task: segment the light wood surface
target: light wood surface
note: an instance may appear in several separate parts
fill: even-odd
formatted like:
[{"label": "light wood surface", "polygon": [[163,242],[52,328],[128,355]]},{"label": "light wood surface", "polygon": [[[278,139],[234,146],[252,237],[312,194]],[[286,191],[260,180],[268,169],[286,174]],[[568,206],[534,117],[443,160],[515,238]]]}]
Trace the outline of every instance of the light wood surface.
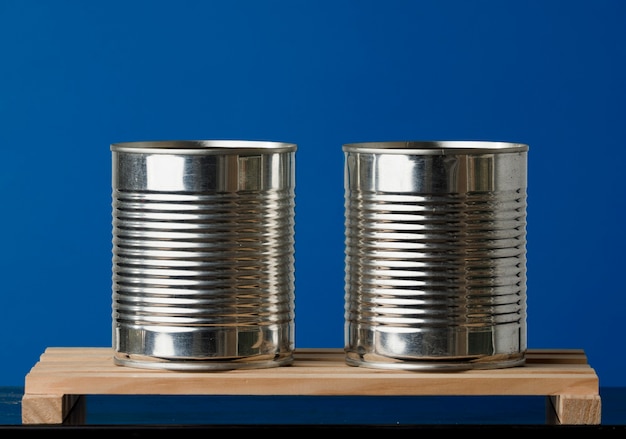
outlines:
[{"label": "light wood surface", "polygon": [[25,391],[22,410],[23,423],[59,423],[72,410],[73,400],[68,400],[67,395],[321,395],[403,396],[436,395],[541,395],[551,398],[548,402],[556,415],[555,422],[573,424],[600,424],[599,380],[582,350],[528,350],[525,366],[502,369],[455,372],[425,372],[372,369],[345,365],[343,349],[296,349],[293,365],[262,369],[193,372],[141,369],[114,365],[112,348],[96,348],[49,347],[41,356],[39,360],[25,377]]}]

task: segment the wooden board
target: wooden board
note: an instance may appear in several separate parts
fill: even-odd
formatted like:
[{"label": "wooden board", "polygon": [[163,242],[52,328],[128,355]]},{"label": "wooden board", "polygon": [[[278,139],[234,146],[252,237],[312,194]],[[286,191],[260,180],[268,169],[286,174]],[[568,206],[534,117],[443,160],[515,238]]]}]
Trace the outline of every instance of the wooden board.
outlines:
[{"label": "wooden board", "polygon": [[25,379],[25,392],[22,404],[22,423],[65,423],[71,411],[81,404],[81,396],[90,395],[333,395],[391,396],[450,395],[546,395],[552,417],[547,417],[547,422],[566,424],[600,424],[599,380],[582,350],[528,350],[525,366],[503,369],[451,372],[384,370],[347,366],[342,349],[297,349],[292,365],[265,369],[193,372],[141,369],[114,365],[112,348],[74,348],[52,347],[46,349]]}]

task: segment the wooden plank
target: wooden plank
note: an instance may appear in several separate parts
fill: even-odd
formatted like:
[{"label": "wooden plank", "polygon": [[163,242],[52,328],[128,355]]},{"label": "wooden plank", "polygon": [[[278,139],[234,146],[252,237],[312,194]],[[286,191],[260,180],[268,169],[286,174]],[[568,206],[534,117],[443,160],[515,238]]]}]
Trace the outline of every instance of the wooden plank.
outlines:
[{"label": "wooden plank", "polygon": [[454,372],[386,370],[347,366],[342,349],[330,348],[296,349],[293,365],[263,369],[193,372],[141,369],[114,365],[112,348],[89,348],[51,347],[46,349],[25,379],[25,392],[22,402],[22,418],[24,424],[83,424],[85,417],[85,395],[338,395],[376,396],[463,395],[546,395],[547,422],[561,424],[600,424],[600,411],[599,380],[594,370],[588,365],[584,351],[576,349],[564,350],[545,349],[527,351],[525,365],[511,368]]},{"label": "wooden plank", "polygon": [[546,365],[547,364],[587,364],[587,358],[583,350],[564,350],[560,351],[550,350],[534,350],[527,353],[526,358],[526,363],[529,364],[537,363]]},{"label": "wooden plank", "polygon": [[380,370],[345,365],[342,349],[304,349],[296,351],[293,365],[274,368],[209,372],[184,372],[142,369],[114,365],[111,348],[48,348],[25,378],[25,392],[31,394],[137,394],[308,395],[534,395],[598,395],[598,379],[593,369],[580,361],[582,351],[554,352],[556,351],[528,352],[529,361],[523,366],[503,369],[456,372],[422,372],[395,370]]}]

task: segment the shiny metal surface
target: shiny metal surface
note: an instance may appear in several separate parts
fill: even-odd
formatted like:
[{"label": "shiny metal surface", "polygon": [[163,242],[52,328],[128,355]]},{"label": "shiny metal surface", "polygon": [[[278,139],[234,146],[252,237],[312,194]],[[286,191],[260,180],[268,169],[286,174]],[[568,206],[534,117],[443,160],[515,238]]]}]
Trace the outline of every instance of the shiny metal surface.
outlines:
[{"label": "shiny metal surface", "polygon": [[161,141],[120,143],[111,145],[112,156],[113,278],[112,302],[114,362],[119,365],[145,368],[183,370],[214,370],[274,367],[291,363],[294,346],[294,212],[295,160],[296,144],[247,141]]},{"label": "shiny metal surface", "polygon": [[377,368],[419,370],[458,370],[512,367],[523,364],[526,347],[526,223],[527,145],[502,142],[388,142],[349,144],[343,146],[345,161],[345,338],[346,362],[351,365]]}]

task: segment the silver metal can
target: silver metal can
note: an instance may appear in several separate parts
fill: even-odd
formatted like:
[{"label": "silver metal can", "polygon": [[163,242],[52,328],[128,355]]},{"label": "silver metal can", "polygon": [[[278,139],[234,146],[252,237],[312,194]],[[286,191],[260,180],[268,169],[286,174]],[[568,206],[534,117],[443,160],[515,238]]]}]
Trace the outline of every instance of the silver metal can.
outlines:
[{"label": "silver metal can", "polygon": [[188,370],[213,370],[266,368],[290,364],[293,359],[294,337],[294,228],[295,144],[259,141],[205,140],[199,141],[171,141],[112,143],[112,190],[113,253],[112,304],[114,363],[118,365],[155,369]]},{"label": "silver metal can", "polygon": [[347,365],[375,368],[417,370],[457,370],[505,368],[524,364],[527,344],[526,325],[526,229],[527,145],[515,143],[472,141],[428,141],[424,142],[374,142],[343,145],[345,165],[345,348]]}]

